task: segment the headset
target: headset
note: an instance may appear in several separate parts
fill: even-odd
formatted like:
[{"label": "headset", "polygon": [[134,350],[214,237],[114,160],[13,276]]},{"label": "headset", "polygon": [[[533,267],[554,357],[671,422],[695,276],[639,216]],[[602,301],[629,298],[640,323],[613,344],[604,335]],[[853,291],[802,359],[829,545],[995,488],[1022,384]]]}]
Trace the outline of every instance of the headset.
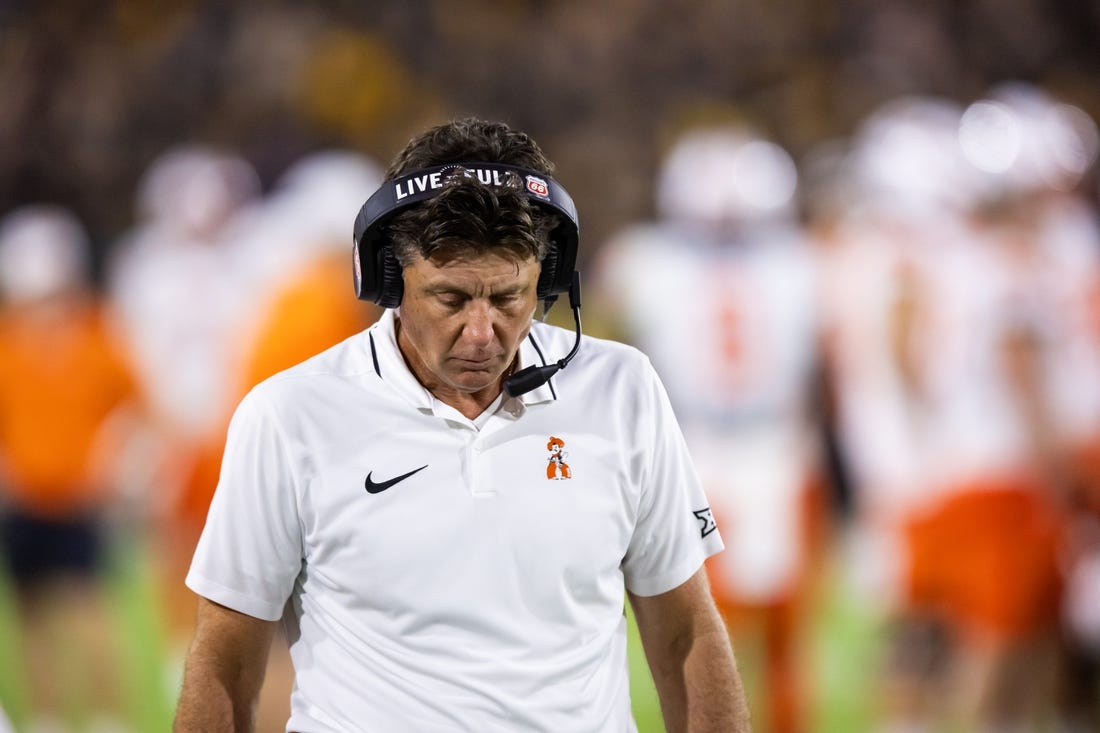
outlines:
[{"label": "headset", "polygon": [[574,201],[562,186],[545,174],[520,167],[496,163],[462,163],[444,165],[418,170],[385,182],[362,206],[354,222],[353,274],[357,298],[375,303],[385,308],[395,308],[400,304],[403,294],[402,269],[384,232],[386,222],[398,213],[432,198],[441,193],[449,178],[455,175],[474,177],[486,185],[495,186],[511,185],[517,176],[529,201],[558,215],[559,224],[549,233],[550,245],[542,264],[536,295],[549,308],[560,294],[569,292],[576,263],[579,235],[579,225]]},{"label": "headset", "polygon": [[559,224],[550,232],[548,251],[542,262],[536,291],[538,299],[544,302],[544,314],[562,293],[568,293],[575,324],[576,337],[572,349],[565,357],[549,364],[529,366],[503,380],[504,392],[513,398],[539,387],[570,362],[579,349],[582,333],[580,315],[580,277],[575,268],[579,238],[579,224],[573,200],[562,186],[545,174],[520,167],[496,163],[463,163],[444,165],[418,170],[385,182],[362,206],[354,222],[353,272],[356,297],[362,300],[371,301],[385,308],[397,308],[403,297],[403,276],[402,269],[384,232],[386,222],[398,213],[438,195],[453,175],[476,177],[483,185],[499,186],[510,185],[518,178],[529,201],[558,215]]}]

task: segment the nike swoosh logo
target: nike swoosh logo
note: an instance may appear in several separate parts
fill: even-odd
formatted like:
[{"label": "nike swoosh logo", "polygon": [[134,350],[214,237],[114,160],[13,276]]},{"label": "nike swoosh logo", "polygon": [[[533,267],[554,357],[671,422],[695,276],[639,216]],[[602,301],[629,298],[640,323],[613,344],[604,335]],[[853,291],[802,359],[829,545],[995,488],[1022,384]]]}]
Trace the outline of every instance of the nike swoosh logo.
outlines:
[{"label": "nike swoosh logo", "polygon": [[427,464],[409,472],[385,481],[379,482],[374,482],[371,477],[373,472],[368,473],[365,483],[366,491],[371,494],[381,493],[396,484],[411,476],[427,467]]}]

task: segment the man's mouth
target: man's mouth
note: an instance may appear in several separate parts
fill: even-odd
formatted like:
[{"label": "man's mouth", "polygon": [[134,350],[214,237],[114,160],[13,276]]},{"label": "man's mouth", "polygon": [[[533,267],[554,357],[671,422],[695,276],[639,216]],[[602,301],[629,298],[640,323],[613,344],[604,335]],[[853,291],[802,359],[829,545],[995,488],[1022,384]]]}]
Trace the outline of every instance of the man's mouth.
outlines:
[{"label": "man's mouth", "polygon": [[497,361],[497,357],[473,358],[454,357],[454,359],[461,367],[469,369],[484,369],[491,368]]}]

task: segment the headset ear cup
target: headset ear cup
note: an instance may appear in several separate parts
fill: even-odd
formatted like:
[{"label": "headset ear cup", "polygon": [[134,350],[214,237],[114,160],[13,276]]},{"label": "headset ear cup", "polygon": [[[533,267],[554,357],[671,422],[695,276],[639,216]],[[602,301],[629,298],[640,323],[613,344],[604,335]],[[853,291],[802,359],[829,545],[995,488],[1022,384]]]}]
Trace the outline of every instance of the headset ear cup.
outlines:
[{"label": "headset ear cup", "polygon": [[558,247],[556,243],[552,243],[541,263],[541,270],[537,286],[537,299],[544,300],[555,295],[555,286],[560,257]]},{"label": "headset ear cup", "polygon": [[396,308],[401,302],[403,295],[403,270],[394,253],[391,246],[381,246],[379,253],[379,282],[377,295],[375,302],[383,308]]}]

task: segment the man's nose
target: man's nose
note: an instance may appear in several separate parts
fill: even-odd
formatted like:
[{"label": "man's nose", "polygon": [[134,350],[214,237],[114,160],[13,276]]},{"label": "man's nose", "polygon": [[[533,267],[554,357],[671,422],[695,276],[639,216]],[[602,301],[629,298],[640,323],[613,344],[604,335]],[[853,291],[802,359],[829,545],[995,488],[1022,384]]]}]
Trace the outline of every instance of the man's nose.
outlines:
[{"label": "man's nose", "polygon": [[476,300],[469,302],[467,316],[463,330],[463,336],[467,341],[481,345],[487,344],[492,341],[494,333],[494,327],[491,309],[487,303],[481,303]]}]

